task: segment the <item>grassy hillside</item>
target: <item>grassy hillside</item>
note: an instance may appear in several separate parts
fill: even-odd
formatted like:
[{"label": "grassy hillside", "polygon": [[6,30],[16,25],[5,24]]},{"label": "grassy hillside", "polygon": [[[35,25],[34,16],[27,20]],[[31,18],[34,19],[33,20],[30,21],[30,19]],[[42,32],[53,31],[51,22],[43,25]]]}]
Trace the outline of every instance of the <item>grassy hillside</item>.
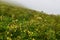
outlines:
[{"label": "grassy hillside", "polygon": [[14,6],[3,3],[0,3],[0,40],[60,40],[60,15],[50,15],[43,13],[45,12],[40,12],[33,10],[28,9],[26,8]]}]

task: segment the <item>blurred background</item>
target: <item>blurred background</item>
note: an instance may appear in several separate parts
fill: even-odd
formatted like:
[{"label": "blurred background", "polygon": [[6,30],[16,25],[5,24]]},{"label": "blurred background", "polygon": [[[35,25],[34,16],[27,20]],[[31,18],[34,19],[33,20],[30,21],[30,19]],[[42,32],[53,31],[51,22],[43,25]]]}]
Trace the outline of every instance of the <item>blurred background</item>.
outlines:
[{"label": "blurred background", "polygon": [[28,8],[39,11],[43,11],[49,14],[60,14],[60,0],[0,0],[2,1],[14,4],[21,5],[19,4],[23,5]]}]

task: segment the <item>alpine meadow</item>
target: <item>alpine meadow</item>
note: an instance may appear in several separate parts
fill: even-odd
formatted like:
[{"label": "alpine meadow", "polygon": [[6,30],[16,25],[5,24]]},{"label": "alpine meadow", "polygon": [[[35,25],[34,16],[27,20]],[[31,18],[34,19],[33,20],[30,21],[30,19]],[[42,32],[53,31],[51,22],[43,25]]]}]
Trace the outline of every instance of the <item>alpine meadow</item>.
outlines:
[{"label": "alpine meadow", "polygon": [[60,40],[60,15],[51,15],[47,14],[42,11],[38,12],[40,11],[37,11],[26,8],[18,6],[14,6],[10,4],[9,6],[8,3],[0,2],[0,40]]}]

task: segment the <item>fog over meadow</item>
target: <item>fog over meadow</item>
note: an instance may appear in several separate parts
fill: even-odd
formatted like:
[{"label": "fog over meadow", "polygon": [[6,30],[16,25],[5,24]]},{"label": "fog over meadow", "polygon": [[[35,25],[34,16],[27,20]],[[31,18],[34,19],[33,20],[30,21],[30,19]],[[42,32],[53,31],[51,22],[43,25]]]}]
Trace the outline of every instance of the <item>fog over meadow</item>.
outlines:
[{"label": "fog over meadow", "polygon": [[60,0],[3,0],[1,1],[6,1],[7,2],[16,4],[20,5],[21,4],[31,9],[39,11],[43,11],[49,14],[60,14]]}]

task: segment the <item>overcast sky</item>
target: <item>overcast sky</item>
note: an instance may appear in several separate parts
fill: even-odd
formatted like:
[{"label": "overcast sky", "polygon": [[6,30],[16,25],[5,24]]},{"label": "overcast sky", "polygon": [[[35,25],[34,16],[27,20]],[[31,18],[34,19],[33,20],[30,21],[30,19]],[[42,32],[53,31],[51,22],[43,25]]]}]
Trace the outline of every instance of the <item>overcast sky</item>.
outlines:
[{"label": "overcast sky", "polygon": [[17,4],[23,4],[23,5],[35,10],[47,12],[47,13],[52,14],[52,13],[55,14],[60,14],[60,0],[3,0],[6,1],[11,2]]}]

